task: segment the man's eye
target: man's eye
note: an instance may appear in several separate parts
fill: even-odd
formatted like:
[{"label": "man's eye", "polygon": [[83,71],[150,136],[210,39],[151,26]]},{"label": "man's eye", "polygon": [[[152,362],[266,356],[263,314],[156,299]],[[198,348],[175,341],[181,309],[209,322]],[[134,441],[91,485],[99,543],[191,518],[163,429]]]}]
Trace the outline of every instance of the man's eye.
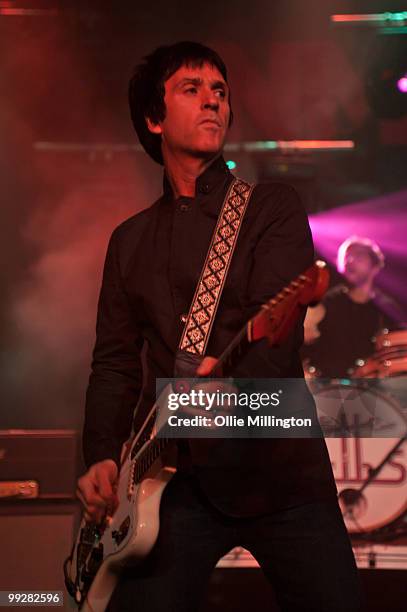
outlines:
[{"label": "man's eye", "polygon": [[195,87],[190,87],[185,90],[186,93],[195,93],[197,92],[197,88]]},{"label": "man's eye", "polygon": [[225,98],[226,94],[226,92],[222,89],[218,89],[217,91],[216,89],[216,94],[223,99]]}]

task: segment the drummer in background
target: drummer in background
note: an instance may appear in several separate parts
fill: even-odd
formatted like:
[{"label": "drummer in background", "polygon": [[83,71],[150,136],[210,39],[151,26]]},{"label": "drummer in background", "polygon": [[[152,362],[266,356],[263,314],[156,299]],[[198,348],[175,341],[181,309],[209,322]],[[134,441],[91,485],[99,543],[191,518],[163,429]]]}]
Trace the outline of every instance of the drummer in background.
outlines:
[{"label": "drummer in background", "polygon": [[406,317],[396,303],[374,285],[375,277],[384,266],[385,258],[379,246],[372,240],[352,235],[340,245],[337,255],[337,270],[344,275],[345,284],[336,285],[328,291],[322,303],[313,308],[309,308],[304,324],[304,343],[303,354],[305,371],[310,368],[324,378],[346,378],[351,376],[356,360],[369,357],[375,351],[372,339],[382,329],[396,329],[402,327]]}]

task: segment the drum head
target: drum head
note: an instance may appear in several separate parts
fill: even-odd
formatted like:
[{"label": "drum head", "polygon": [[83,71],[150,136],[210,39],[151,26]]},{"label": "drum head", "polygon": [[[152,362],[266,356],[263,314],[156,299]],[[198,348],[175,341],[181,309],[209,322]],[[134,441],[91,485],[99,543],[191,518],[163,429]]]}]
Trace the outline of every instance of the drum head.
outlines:
[{"label": "drum head", "polygon": [[367,379],[360,381],[350,381],[314,386],[312,391],[315,399],[319,420],[324,433],[325,437],[403,437],[407,430],[407,421],[397,400],[382,392],[379,386],[381,381]]},{"label": "drum head", "polygon": [[407,421],[400,409],[398,402],[385,394],[361,384],[343,384],[338,383],[328,385],[314,392],[314,396],[321,425],[325,431],[327,445],[339,494],[339,500],[348,532],[355,534],[363,534],[387,525],[402,515],[407,509],[407,442],[402,443],[373,480],[360,492],[372,469],[376,468],[397,444],[406,431]]}]

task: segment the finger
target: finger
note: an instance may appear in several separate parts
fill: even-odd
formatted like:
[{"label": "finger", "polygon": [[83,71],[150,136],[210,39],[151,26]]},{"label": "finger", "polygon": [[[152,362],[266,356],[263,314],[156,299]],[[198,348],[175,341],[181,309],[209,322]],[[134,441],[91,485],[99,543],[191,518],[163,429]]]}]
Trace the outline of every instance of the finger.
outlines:
[{"label": "finger", "polygon": [[78,490],[80,491],[85,500],[86,500],[96,493],[96,484],[90,472],[88,472],[78,480],[77,485]]},{"label": "finger", "polygon": [[92,504],[103,508],[106,506],[106,501],[99,495],[97,491],[94,487],[82,482],[80,485],[78,481],[78,486],[76,492],[77,496],[83,505],[86,507]]},{"label": "finger", "polygon": [[83,495],[79,488],[76,489],[76,495],[84,507],[87,508],[92,505],[99,508],[99,509],[104,510],[106,506],[106,501],[102,498],[96,493],[92,494],[87,497]]},{"label": "finger", "polygon": [[217,359],[213,357],[208,356],[203,359],[203,360],[197,369],[197,374],[201,376],[207,376],[215,366],[218,360]]},{"label": "finger", "polygon": [[95,475],[97,487],[98,491],[100,495],[106,502],[110,502],[114,496],[113,484],[106,470],[98,470]]},{"label": "finger", "polygon": [[107,505],[104,501],[101,503],[96,503],[92,502],[90,503],[85,500],[80,498],[80,500],[83,506],[84,512],[94,515],[98,514],[102,515],[102,516],[106,514]]},{"label": "finger", "polygon": [[107,509],[106,514],[109,516],[113,516],[117,509],[119,505],[119,500],[117,496],[114,496],[111,501],[107,506]]},{"label": "finger", "polygon": [[222,407],[222,404],[229,404],[233,403],[237,400],[239,393],[236,387],[227,383],[214,381],[205,379],[200,379],[205,381],[198,384],[194,385],[193,389],[200,395],[198,405],[203,408],[209,405],[216,407]]},{"label": "finger", "polygon": [[101,518],[105,516],[106,514],[106,507],[102,509],[98,506],[92,504],[91,503],[86,510],[89,514],[97,518]]},{"label": "finger", "polygon": [[94,509],[90,510],[85,510],[84,514],[83,515],[87,523],[93,523],[100,524],[102,521],[105,515],[99,511],[95,510],[97,509]]},{"label": "finger", "polygon": [[102,521],[99,520],[95,517],[90,515],[85,512],[83,516],[84,516],[85,522],[89,524],[98,524]]},{"label": "finger", "polygon": [[76,490],[76,496],[84,507],[85,508],[87,507],[87,503],[78,487]]}]

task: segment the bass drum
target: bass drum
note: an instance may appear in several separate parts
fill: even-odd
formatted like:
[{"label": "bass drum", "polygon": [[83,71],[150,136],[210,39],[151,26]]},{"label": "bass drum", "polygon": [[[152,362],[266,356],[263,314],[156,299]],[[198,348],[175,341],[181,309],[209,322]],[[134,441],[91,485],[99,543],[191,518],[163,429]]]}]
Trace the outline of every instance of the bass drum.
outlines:
[{"label": "bass drum", "polygon": [[[383,467],[379,474],[361,492],[360,490],[369,476],[370,471],[378,466],[405,434],[407,427],[407,421],[397,401],[373,388],[347,381],[347,384],[336,382],[313,389],[319,420],[324,431],[338,491],[340,504],[347,529],[352,534],[364,534],[385,526],[402,516],[407,510],[407,440],[402,443]],[[343,417],[347,417],[348,437],[343,436]],[[357,414],[356,424],[352,433],[352,424],[355,420]],[[354,436],[357,430],[363,437]],[[384,438],[388,433],[392,436]]]}]

